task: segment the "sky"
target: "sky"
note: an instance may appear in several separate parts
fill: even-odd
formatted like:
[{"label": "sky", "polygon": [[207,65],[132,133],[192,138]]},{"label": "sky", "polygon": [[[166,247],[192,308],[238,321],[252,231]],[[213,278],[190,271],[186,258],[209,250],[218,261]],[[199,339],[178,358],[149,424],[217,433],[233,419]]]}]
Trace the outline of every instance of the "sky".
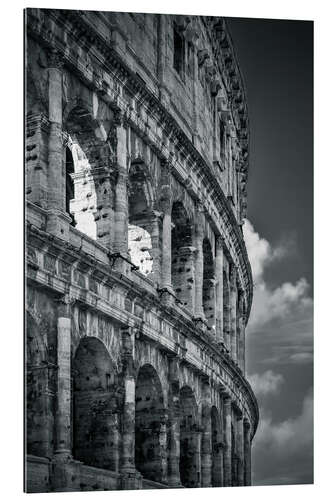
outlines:
[{"label": "sky", "polygon": [[247,374],[258,400],[260,411],[260,422],[253,443],[253,463],[252,480],[255,485],[312,483],[313,479],[313,26],[312,22],[230,18],[227,21],[245,83],[250,121],[250,160],[248,186],[248,210],[244,233],[254,280],[254,297],[251,315],[247,328]]}]

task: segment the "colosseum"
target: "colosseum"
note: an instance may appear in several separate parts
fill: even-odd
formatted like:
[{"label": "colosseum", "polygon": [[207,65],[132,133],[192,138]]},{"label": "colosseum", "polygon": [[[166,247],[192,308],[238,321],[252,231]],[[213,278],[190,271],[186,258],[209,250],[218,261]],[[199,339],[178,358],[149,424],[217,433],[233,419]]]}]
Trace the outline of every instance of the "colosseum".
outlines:
[{"label": "colosseum", "polygon": [[245,88],[225,18],[211,17],[31,9],[25,11],[25,112],[26,268],[25,487],[28,492],[240,486],[251,484],[251,444],[259,419],[257,401],[245,376],[245,330],[251,309],[253,282],[242,230],[246,209],[246,188],[249,159],[249,130]]}]

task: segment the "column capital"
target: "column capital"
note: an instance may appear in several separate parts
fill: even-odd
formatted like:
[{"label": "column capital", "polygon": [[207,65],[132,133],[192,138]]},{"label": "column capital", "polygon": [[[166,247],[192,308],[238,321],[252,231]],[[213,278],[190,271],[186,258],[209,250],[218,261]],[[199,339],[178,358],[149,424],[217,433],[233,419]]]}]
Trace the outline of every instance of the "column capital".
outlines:
[{"label": "column capital", "polygon": [[55,49],[51,48],[46,51],[47,58],[47,67],[49,68],[53,68],[61,70],[63,68],[64,62],[64,56],[60,52]]},{"label": "column capital", "polygon": [[215,241],[216,241],[216,248],[220,250],[223,250],[223,246],[224,240],[222,236],[221,235],[217,237]]},{"label": "column capital", "polygon": [[75,303],[77,299],[69,294],[63,294],[54,301],[57,303],[58,309],[58,317],[69,317],[70,315],[70,310],[71,308]]}]

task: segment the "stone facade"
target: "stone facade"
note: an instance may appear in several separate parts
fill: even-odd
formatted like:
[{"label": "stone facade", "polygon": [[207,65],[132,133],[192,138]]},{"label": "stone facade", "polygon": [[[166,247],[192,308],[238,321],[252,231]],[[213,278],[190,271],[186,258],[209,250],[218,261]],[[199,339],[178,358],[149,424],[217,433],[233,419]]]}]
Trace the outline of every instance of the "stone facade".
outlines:
[{"label": "stone facade", "polygon": [[248,121],[244,87],[224,18],[30,9],[26,10],[26,447],[26,490],[31,492],[186,487],[237,486],[251,484],[251,443],[258,424],[258,405],[245,375],[245,330],[252,302],[252,276],[241,229],[246,211],[246,184],[248,164]]}]

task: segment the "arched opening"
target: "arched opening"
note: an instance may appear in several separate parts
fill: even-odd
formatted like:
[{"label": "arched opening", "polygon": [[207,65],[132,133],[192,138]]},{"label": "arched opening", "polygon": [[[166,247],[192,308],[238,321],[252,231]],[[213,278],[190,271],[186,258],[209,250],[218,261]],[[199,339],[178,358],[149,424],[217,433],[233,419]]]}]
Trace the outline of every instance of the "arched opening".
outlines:
[{"label": "arched opening", "polygon": [[210,242],[207,237],[203,241],[203,304],[203,308],[206,319],[208,323],[208,327],[212,329],[216,328],[215,327],[215,283],[214,266],[214,262],[212,250]]},{"label": "arched opening", "polygon": [[70,149],[66,146],[66,194],[65,209],[67,213],[71,218],[71,225],[74,226],[76,225],[75,219],[73,214],[71,211],[71,202],[73,202],[75,197],[74,190],[74,182],[73,178],[74,170],[74,163],[72,154]]},{"label": "arched opening", "polygon": [[51,447],[53,420],[52,409],[49,396],[48,377],[47,349],[37,324],[31,315],[27,312],[26,321],[26,371],[25,376],[26,392],[25,396],[26,412],[26,452],[29,454],[46,457],[52,453]]},{"label": "arched opening", "polygon": [[[89,111],[79,104],[71,110],[64,123],[64,129],[67,133],[66,166],[66,211],[73,217],[77,229],[93,239],[107,245],[110,239],[112,211],[112,199],[113,195],[110,183],[110,177],[106,174],[111,163],[111,150],[103,124],[98,124]],[[73,185],[70,181],[73,173],[78,174]]]},{"label": "arched opening", "polygon": [[154,219],[152,215],[152,192],[149,180],[149,175],[143,163],[133,163],[130,168],[129,175],[128,211],[129,215],[128,238],[128,248],[132,262],[137,266],[142,274],[148,277],[152,277],[153,269],[153,245],[152,238]]},{"label": "arched opening", "polygon": [[92,466],[117,471],[119,460],[119,429],[116,394],[117,388],[117,377],[109,354],[103,343],[95,337],[84,337],[80,342],[75,355],[73,363],[73,454],[74,458]]},{"label": "arched opening", "polygon": [[180,390],[180,457],[179,468],[181,484],[185,487],[200,487],[199,451],[198,413],[197,406],[193,392],[190,387],[186,386]]},{"label": "arched opening", "polygon": [[222,469],[223,465],[222,452],[222,441],[220,420],[217,408],[213,405],[211,412],[211,425],[212,447],[212,475],[211,473],[212,481],[212,486],[217,487],[222,486]]},{"label": "arched opening", "polygon": [[182,203],[178,201],[173,204],[171,215],[172,224],[171,245],[172,245],[171,258],[172,265],[171,269],[172,285],[176,296],[189,311],[193,312],[194,302],[194,249],[192,246],[192,227],[190,219]]},{"label": "arched opening", "polygon": [[141,473],[144,478],[159,482],[166,482],[166,432],[165,411],[162,387],[156,371],[151,365],[147,364],[140,368],[136,381],[135,406],[135,461],[136,469]]}]

